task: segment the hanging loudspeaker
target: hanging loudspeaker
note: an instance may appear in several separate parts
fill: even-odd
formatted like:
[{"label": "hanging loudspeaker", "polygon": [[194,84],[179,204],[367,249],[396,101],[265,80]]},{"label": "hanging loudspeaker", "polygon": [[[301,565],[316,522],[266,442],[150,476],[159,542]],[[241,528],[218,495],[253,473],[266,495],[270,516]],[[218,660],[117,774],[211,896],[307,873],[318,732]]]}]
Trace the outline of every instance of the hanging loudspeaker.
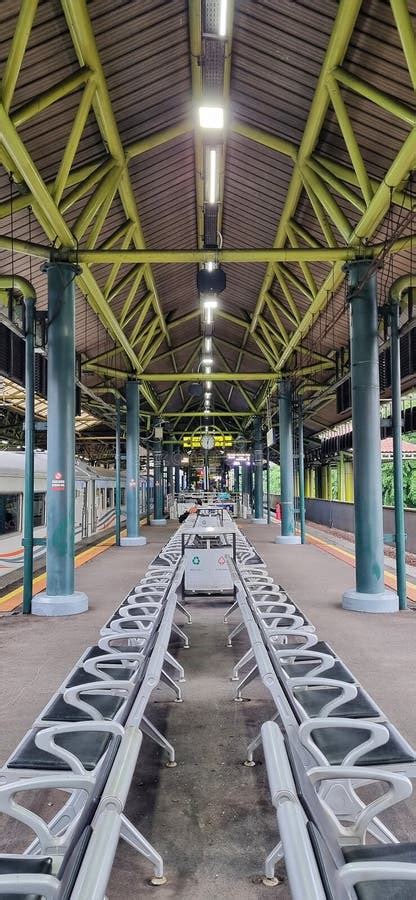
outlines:
[{"label": "hanging loudspeaker", "polygon": [[199,293],[204,294],[208,294],[213,293],[218,294],[223,292],[226,286],[226,276],[222,269],[218,267],[210,271],[204,268],[199,270],[197,276],[197,285]]}]

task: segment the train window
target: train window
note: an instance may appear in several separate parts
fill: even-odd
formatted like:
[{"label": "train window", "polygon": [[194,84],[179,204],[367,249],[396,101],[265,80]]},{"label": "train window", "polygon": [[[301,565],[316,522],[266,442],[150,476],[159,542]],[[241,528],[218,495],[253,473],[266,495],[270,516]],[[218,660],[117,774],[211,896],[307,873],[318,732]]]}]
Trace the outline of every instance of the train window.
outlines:
[{"label": "train window", "polygon": [[0,494],[0,533],[1,535],[13,533],[19,530],[19,504],[20,502],[18,494]]},{"label": "train window", "polygon": [[113,504],[112,503],[112,497],[113,489],[111,488],[107,488],[106,493],[106,508],[111,508]]},{"label": "train window", "polygon": [[38,493],[34,492],[33,515],[33,523],[34,527],[39,527],[45,525],[45,500],[46,496],[45,493]]},{"label": "train window", "polygon": [[121,506],[124,506],[126,502],[125,489],[125,488],[123,485],[121,488],[121,492],[120,496],[121,498],[120,503],[121,501]]}]

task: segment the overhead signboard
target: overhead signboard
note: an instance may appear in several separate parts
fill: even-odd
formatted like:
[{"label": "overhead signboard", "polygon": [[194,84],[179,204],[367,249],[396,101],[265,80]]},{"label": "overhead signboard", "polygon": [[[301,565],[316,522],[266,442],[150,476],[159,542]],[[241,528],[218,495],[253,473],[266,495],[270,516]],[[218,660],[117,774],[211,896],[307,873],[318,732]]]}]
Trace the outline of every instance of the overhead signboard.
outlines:
[{"label": "overhead signboard", "polygon": [[[202,434],[184,434],[182,445],[185,450],[200,449],[201,445]],[[232,435],[224,433],[225,434],[213,434],[214,442],[214,448],[225,448],[232,447],[233,443]]]}]

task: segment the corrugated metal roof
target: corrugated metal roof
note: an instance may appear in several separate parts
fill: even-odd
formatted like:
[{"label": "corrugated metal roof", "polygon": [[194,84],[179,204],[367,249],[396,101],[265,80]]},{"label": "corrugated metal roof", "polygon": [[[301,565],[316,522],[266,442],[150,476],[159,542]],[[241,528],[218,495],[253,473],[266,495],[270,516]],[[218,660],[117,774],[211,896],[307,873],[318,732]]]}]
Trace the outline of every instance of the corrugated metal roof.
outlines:
[{"label": "corrugated metal roof", "polygon": [[[339,4],[334,0],[236,0],[233,31],[229,118],[300,145]],[[185,0],[90,0],[88,9],[120,137],[123,147],[193,117],[188,5]],[[223,248],[272,247],[295,165],[290,158],[231,131],[227,136],[222,223]],[[146,245],[154,249],[197,248],[194,137],[190,131],[131,160],[128,170]],[[342,68],[416,111],[415,96],[389,3],[379,0],[364,0]],[[216,368],[236,370],[243,345],[242,372],[266,371],[269,367],[255,338],[246,334],[266,271],[266,264],[225,264],[227,284],[214,325],[214,342],[218,347]],[[44,0],[39,5],[13,99],[12,111],[80,69],[61,5],[55,0]],[[369,176],[381,181],[410,131],[410,125],[341,84],[340,88]],[[54,181],[84,88],[80,87],[17,129],[46,183]],[[168,323],[199,310],[196,264],[154,265],[152,271],[163,314]],[[326,355],[348,343],[348,315],[343,289],[329,293],[326,307],[303,340],[304,353],[297,352],[296,364],[304,366],[315,359],[307,349]],[[114,341],[81,294],[77,292],[76,350],[91,359],[114,347]],[[331,103],[315,151],[351,169],[351,162]],[[109,151],[91,110],[73,165],[105,160]],[[182,345],[202,336],[201,320],[198,314],[170,332],[177,370],[184,368],[196,344],[182,349]],[[5,66],[20,6],[17,0],[3,0],[1,11],[0,68]],[[14,255],[14,272],[33,278],[41,309],[46,307],[46,277],[39,272],[39,261]],[[388,261],[379,276],[380,296],[384,296],[391,281],[412,267],[411,253],[405,252]],[[304,190],[296,211],[296,222],[320,242],[326,243]],[[292,279],[306,280],[300,265],[287,264],[288,285],[301,316],[307,312],[310,301]],[[124,223],[125,215],[120,198],[116,193],[99,238],[101,244]],[[146,368],[151,372],[170,372],[174,364],[165,339]],[[393,204],[387,221],[378,230],[372,240],[388,239],[401,220],[401,206]],[[29,237],[29,214],[25,209],[13,213],[13,233],[18,240]],[[338,206],[354,228],[361,216],[361,212],[333,190]],[[93,188],[64,215],[68,225],[73,226]],[[328,275],[329,265],[317,262],[309,267],[318,287]],[[99,286],[103,291],[112,266],[98,265],[91,268]],[[10,191],[8,175],[0,166],[0,202],[8,204]],[[108,358],[108,368],[129,369],[124,353],[119,352]],[[50,243],[32,215],[30,232],[33,242]],[[129,291],[129,285],[111,302],[112,313],[119,316]],[[288,302],[276,277],[269,291],[286,310]],[[232,390],[230,404],[237,411],[248,408],[237,386]],[[329,423],[337,419],[333,400],[316,417]],[[277,311],[289,336],[294,331],[293,316]],[[224,405],[231,392],[228,385],[216,388],[218,405]],[[171,411],[182,409],[183,401],[178,389],[167,407]],[[261,313],[273,332],[277,327],[266,305]],[[10,215],[0,222],[0,233],[11,234]],[[318,369],[313,376],[318,384],[327,381],[329,372]],[[3,252],[2,271],[11,270],[11,254]],[[143,280],[134,301],[137,306],[148,290]],[[163,399],[169,389],[163,382],[154,386]],[[255,395],[262,385],[248,381],[245,387]],[[89,384],[98,384],[101,378],[91,374],[85,377]],[[132,266],[122,264],[118,277],[123,277]],[[125,330],[130,336],[136,321],[134,316]],[[416,23],[416,9],[412,1],[408,9]],[[21,189],[13,185],[13,196],[18,200]],[[340,246],[346,242],[332,226]],[[257,337],[268,345],[261,329]],[[154,313],[149,312],[142,331]],[[360,200],[360,189],[352,187]]]}]

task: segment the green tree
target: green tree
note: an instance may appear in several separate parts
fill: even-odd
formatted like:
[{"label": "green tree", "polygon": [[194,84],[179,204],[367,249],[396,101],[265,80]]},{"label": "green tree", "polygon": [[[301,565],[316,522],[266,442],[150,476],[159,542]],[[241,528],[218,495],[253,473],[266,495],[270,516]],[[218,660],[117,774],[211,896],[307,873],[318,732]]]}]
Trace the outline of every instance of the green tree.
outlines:
[{"label": "green tree", "polygon": [[[416,460],[405,460],[403,464],[404,507],[416,507]],[[394,493],[393,466],[393,462],[382,462],[382,484],[383,504],[391,506],[394,505]]]},{"label": "green tree", "polygon": [[[280,476],[280,466],[272,462],[270,464],[270,494],[275,494],[279,495],[281,487]],[[266,470],[264,470],[263,475],[263,483],[264,493],[266,493],[267,487],[267,477]]]}]

